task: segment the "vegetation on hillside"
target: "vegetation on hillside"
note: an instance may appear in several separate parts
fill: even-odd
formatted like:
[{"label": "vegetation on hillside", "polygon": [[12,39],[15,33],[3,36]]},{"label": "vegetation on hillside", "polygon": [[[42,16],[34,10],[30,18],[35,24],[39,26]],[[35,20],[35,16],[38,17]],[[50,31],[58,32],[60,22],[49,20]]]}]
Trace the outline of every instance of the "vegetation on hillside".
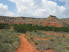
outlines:
[{"label": "vegetation on hillside", "polygon": [[37,46],[37,49],[42,50],[54,49],[55,51],[56,52],[69,52],[69,39],[67,38],[62,38],[61,37],[57,38],[48,40],[37,40],[39,46]]},{"label": "vegetation on hillside", "polygon": [[18,36],[20,34],[15,32],[15,31],[8,30],[4,29],[6,30],[0,30],[0,52],[15,52],[15,51],[19,46],[19,42],[20,44]]},{"label": "vegetation on hillside", "polygon": [[30,24],[21,24],[19,25],[14,25],[14,29],[18,32],[24,32],[25,33],[27,31],[35,31],[40,30],[49,31],[62,32],[69,32],[69,27],[58,27],[48,26],[44,27],[40,25],[41,26],[37,25],[33,26]]},{"label": "vegetation on hillside", "polygon": [[0,29],[9,29],[9,25],[7,24],[0,24]]},{"label": "vegetation on hillside", "polygon": [[12,25],[4,24],[0,24],[0,29],[9,29],[11,25],[12,26],[13,26],[15,31],[20,32],[26,33],[24,32],[29,31],[35,31],[40,30],[49,31],[62,32],[69,32],[69,27],[57,27],[49,26],[45,26],[45,27],[41,25],[34,25],[34,26],[31,24],[13,24],[15,25],[11,24]]},{"label": "vegetation on hillside", "polygon": [[[49,49],[52,49],[55,50],[55,52],[69,52],[69,38],[65,37],[64,35],[60,37],[60,36],[56,36],[55,35],[53,36],[53,35],[44,34],[40,32],[30,32],[30,36],[28,36],[29,39],[28,40],[32,40],[32,42],[34,42],[35,46],[38,50],[43,51],[43,50],[49,50]],[[44,40],[37,40],[37,38],[40,39],[41,38],[44,39]],[[46,38],[50,38],[50,39],[46,39]],[[35,38],[36,37],[36,39]],[[27,37],[26,38],[27,38]],[[46,40],[45,40],[46,39]]]},{"label": "vegetation on hillside", "polygon": [[[42,51],[42,50],[54,49],[55,50],[55,52],[69,52],[69,38],[67,38],[64,35],[62,37],[58,37],[54,35],[43,34],[44,33],[38,32],[38,30],[43,30],[43,31],[55,31],[55,32],[69,32],[69,27],[52,27],[52,26],[46,26],[46,27],[44,27],[40,25],[34,25],[34,26],[30,24],[15,24],[15,25],[12,24],[12,25],[8,25],[8,24],[0,24],[0,29],[2,29],[2,30],[0,30],[0,52],[15,52],[15,51],[19,47],[19,43],[21,43],[19,41],[18,35],[19,33],[18,32],[26,33],[28,31],[32,32],[30,33],[31,35],[28,38],[29,38],[29,40],[31,39],[34,43],[36,47],[36,48]],[[37,40],[36,38],[52,38],[48,40]],[[8,27],[13,26],[15,31],[11,30],[8,29]],[[35,38],[35,37],[37,37]],[[56,37],[54,38],[54,37]],[[35,38],[35,39],[34,38]]]}]

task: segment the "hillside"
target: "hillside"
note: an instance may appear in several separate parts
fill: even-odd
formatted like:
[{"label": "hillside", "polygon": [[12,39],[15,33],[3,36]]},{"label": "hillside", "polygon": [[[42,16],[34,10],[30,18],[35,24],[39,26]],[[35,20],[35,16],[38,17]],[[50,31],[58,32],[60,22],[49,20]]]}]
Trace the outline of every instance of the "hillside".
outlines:
[{"label": "hillside", "polygon": [[55,16],[51,16],[51,15],[44,21],[46,22],[42,24],[45,26],[52,26],[61,27],[65,26],[63,22]]},{"label": "hillside", "polygon": [[[35,18],[31,19],[33,18],[20,18],[22,19],[18,18],[17,17],[18,21],[17,19],[18,22],[23,19],[23,21],[26,23],[24,24],[20,24],[22,23],[16,24],[12,24],[14,23],[10,24],[2,24],[4,23],[0,24],[0,43],[1,41],[0,45],[1,47],[0,48],[0,52],[5,52],[3,51],[8,52],[69,52],[69,27],[65,27],[64,21],[63,23],[61,20],[62,19],[59,19],[53,16],[49,16],[48,18],[44,19],[42,19],[38,20],[38,17],[37,19]],[[36,25],[31,25],[33,24],[37,21],[41,21],[39,20],[42,20],[43,23],[41,23],[40,26],[38,22]],[[30,24],[26,22],[25,21],[29,20],[27,21],[31,20],[30,21],[32,20],[33,21],[32,24]],[[46,26],[42,26],[43,24],[44,22]],[[12,19],[14,19],[12,18],[10,19],[8,20],[10,21]],[[5,17],[4,21],[6,19]],[[55,25],[56,23],[57,25],[58,26]],[[50,24],[47,24],[48,23]],[[55,26],[57,27],[54,27]]]},{"label": "hillside", "polygon": [[69,42],[69,33],[60,32],[48,31],[44,32],[46,31],[41,32],[43,31],[38,32],[40,31],[36,32],[27,32],[25,36],[28,41],[29,41],[31,45],[35,46],[37,50],[39,50],[41,52],[49,52],[49,50],[52,50],[50,52],[68,52],[69,50],[69,46],[68,48]]},{"label": "hillside", "polygon": [[0,16],[0,23],[4,23],[13,24],[28,24],[37,25],[50,26],[54,26],[59,27],[68,26],[69,25],[68,21],[69,23],[69,19],[59,19],[55,16],[50,15],[49,17],[45,18],[38,18],[26,17],[14,17],[4,16]]},{"label": "hillside", "polygon": [[69,25],[69,18],[64,18],[60,20],[64,22],[64,23]]}]

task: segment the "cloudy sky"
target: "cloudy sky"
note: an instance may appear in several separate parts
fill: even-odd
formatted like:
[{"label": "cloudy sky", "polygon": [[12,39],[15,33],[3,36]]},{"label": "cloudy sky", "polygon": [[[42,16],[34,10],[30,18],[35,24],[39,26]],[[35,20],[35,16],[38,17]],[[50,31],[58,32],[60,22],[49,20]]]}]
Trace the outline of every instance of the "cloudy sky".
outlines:
[{"label": "cloudy sky", "polygon": [[54,15],[60,18],[65,18],[69,17],[69,0],[0,0],[0,15],[3,16],[20,16],[33,17],[39,17],[43,18],[49,16],[50,15]]}]

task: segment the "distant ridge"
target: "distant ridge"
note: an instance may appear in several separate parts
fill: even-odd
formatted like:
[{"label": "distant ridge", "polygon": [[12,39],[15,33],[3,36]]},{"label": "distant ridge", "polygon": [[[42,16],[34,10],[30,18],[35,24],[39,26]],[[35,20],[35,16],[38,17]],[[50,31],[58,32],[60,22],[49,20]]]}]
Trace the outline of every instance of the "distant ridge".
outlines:
[{"label": "distant ridge", "polygon": [[51,15],[47,18],[38,18],[26,17],[16,17],[4,16],[0,16],[0,23],[4,23],[13,24],[30,24],[37,25],[50,26],[54,26],[59,27],[68,26],[69,24],[69,19],[64,18],[66,19],[59,19],[55,16]]}]

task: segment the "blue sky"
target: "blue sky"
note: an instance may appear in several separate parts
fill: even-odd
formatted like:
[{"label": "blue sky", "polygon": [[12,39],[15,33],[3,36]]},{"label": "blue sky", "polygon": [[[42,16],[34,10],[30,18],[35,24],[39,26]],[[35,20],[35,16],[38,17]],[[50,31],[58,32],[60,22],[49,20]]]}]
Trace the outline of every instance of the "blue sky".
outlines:
[{"label": "blue sky", "polygon": [[[65,13],[68,13],[69,10],[68,5],[69,5],[68,3],[68,0],[65,1],[64,0],[0,0],[0,10],[1,12],[0,12],[0,15],[6,15],[6,16],[28,16],[28,17],[42,17],[43,18],[43,17],[46,17],[50,15],[54,15],[59,17],[68,17],[69,15]],[[4,11],[7,11],[4,13]],[[9,8],[7,9],[7,8]],[[59,13],[58,12],[59,12]],[[5,14],[6,13],[6,14]]]},{"label": "blue sky", "polygon": [[58,0],[49,0],[52,1],[57,2],[57,4],[61,6],[62,4],[64,7],[65,4],[66,3]]},{"label": "blue sky", "polygon": [[15,12],[15,14],[17,9],[16,8],[16,4],[12,2],[11,2],[8,0],[0,0],[0,3],[4,3],[2,4],[7,5],[9,10]]}]

